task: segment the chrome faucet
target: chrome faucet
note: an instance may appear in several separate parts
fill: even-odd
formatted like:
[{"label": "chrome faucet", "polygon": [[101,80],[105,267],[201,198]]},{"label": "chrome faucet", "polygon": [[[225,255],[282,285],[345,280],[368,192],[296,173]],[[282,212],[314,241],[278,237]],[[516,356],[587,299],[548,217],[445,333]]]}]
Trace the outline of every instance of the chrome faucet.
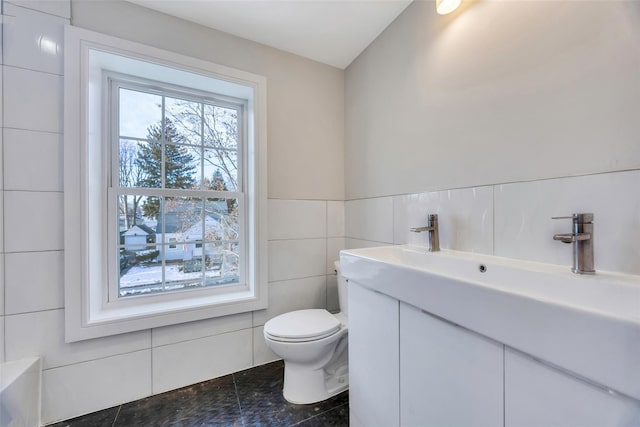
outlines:
[{"label": "chrome faucet", "polygon": [[438,219],[437,214],[429,214],[428,217],[427,227],[410,228],[410,231],[420,233],[418,232],[428,231],[429,251],[431,252],[440,251],[439,242]]},{"label": "chrome faucet", "polygon": [[579,274],[595,274],[594,262],[593,239],[593,213],[576,213],[571,216],[557,217],[552,217],[552,219],[572,219],[572,233],[566,234],[555,234],[552,239],[558,240],[564,243],[573,243],[573,263],[572,272]]}]

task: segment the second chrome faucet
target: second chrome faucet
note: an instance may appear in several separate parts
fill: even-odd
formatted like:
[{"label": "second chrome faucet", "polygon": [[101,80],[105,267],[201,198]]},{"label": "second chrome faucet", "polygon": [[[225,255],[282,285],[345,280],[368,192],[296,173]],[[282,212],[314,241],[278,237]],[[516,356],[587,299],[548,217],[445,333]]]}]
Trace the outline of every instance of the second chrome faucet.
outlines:
[{"label": "second chrome faucet", "polygon": [[410,231],[417,233],[427,231],[428,233],[429,248],[428,250],[432,252],[440,251],[439,242],[438,218],[437,214],[429,214],[428,217],[427,226],[425,227],[410,228]]},{"label": "second chrome faucet", "polygon": [[572,272],[579,274],[595,274],[593,243],[593,221],[594,217],[593,213],[576,213],[572,215],[564,217],[554,217],[551,219],[572,219],[572,232],[564,234],[555,234],[552,239],[566,243],[571,243],[573,246],[573,263]]}]

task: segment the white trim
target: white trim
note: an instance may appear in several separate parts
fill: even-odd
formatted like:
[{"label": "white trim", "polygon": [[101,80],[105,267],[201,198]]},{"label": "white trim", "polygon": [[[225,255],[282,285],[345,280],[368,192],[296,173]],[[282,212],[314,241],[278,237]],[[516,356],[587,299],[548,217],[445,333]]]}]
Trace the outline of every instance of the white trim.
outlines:
[{"label": "white trim", "polygon": [[[73,27],[67,26],[65,30],[65,118],[64,172],[65,228],[65,340],[70,342],[266,308],[267,304],[267,242],[266,81],[264,77],[163,50]],[[86,168],[95,156],[105,156],[105,144],[100,143],[108,126],[104,119],[104,105],[97,101],[89,106],[90,99],[104,99],[102,72],[106,70],[141,76],[177,85],[185,75],[194,89],[217,93],[247,100],[244,129],[250,142],[248,152],[244,153],[247,181],[243,183],[244,198],[238,201],[246,206],[248,232],[254,237],[248,239],[247,252],[248,267],[247,286],[229,293],[191,291],[176,293],[170,302],[158,300],[147,304],[122,304],[118,309],[105,304],[107,259],[116,260],[108,256],[105,238],[92,238],[98,229],[100,236],[106,236],[108,163],[98,171]],[[217,88],[211,89],[212,76],[216,81]],[[119,64],[113,64],[112,58],[118,58]],[[95,84],[96,71],[100,82]]]}]

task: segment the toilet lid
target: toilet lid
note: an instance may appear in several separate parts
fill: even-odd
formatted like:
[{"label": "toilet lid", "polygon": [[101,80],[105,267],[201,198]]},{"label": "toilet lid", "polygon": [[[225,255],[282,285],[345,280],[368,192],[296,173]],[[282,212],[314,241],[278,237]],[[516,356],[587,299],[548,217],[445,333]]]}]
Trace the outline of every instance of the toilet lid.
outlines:
[{"label": "toilet lid", "polygon": [[270,320],[265,324],[264,328],[265,334],[282,339],[295,340],[300,340],[325,337],[337,332],[340,328],[340,322],[337,318],[327,311],[323,309],[308,309],[290,312],[280,315]]}]

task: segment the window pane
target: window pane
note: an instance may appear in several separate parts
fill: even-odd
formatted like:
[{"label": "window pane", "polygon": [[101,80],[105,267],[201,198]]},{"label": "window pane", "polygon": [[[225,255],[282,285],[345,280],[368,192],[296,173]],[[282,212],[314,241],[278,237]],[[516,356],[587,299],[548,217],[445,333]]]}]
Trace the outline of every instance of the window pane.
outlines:
[{"label": "window pane", "polygon": [[162,145],[160,141],[134,141],[121,139],[119,144],[120,172],[120,187],[162,188]]},{"label": "window pane", "polygon": [[141,143],[137,141],[124,139],[119,139],[119,186],[131,188],[136,187],[143,187],[146,176],[145,167],[145,159],[141,157],[143,151],[146,147],[146,143]]},{"label": "window pane", "polygon": [[193,242],[197,240],[202,240],[202,200],[197,198],[175,197],[166,197],[164,204],[164,223],[159,226],[160,233],[165,233],[164,240],[158,240],[158,243],[169,243],[171,238],[175,238],[179,242]]},{"label": "window pane", "polygon": [[149,138],[149,136],[159,132],[162,115],[161,112],[162,100],[161,96],[127,89],[119,89],[119,135],[124,137],[145,138]]},{"label": "window pane", "polygon": [[174,143],[186,143],[196,145],[202,145],[202,103],[188,101],[176,98],[166,97],[165,99],[167,135]]},{"label": "window pane", "polygon": [[[125,236],[132,240],[134,235],[139,235],[146,233],[149,237],[147,242],[151,243],[155,242],[155,218],[150,217],[145,213],[155,201],[157,204],[157,198],[153,198],[144,196],[129,194],[121,194],[118,198],[118,212],[120,239],[120,245],[125,245]],[[134,229],[137,225],[138,229]]]},{"label": "window pane", "polygon": [[239,255],[237,242],[226,242],[224,243],[206,243],[206,249],[207,255],[205,259],[205,286],[221,284],[238,283],[239,279],[238,267]]},{"label": "window pane", "polygon": [[204,144],[208,146],[237,150],[238,146],[238,118],[237,110],[233,109],[210,105],[204,105],[204,134],[203,136]]},{"label": "window pane", "polygon": [[204,148],[204,155],[205,159],[204,164],[204,171],[205,177],[210,183],[209,189],[220,191],[238,191],[238,159],[237,152],[219,149]]},{"label": "window pane", "polygon": [[205,203],[205,230],[204,237],[206,241],[210,241],[222,240],[226,241],[231,240],[237,240],[239,227],[238,218],[238,200],[234,198],[208,198]]},{"label": "window pane", "polygon": [[190,189],[198,186],[201,181],[202,174],[199,150],[192,147],[179,145],[167,144],[165,148],[165,188],[184,189]]},{"label": "window pane", "polygon": [[125,245],[125,248],[120,251],[119,272],[120,272],[119,283],[119,297],[157,292],[162,290],[162,252],[161,248],[154,245],[148,245],[143,248],[135,250]]}]

